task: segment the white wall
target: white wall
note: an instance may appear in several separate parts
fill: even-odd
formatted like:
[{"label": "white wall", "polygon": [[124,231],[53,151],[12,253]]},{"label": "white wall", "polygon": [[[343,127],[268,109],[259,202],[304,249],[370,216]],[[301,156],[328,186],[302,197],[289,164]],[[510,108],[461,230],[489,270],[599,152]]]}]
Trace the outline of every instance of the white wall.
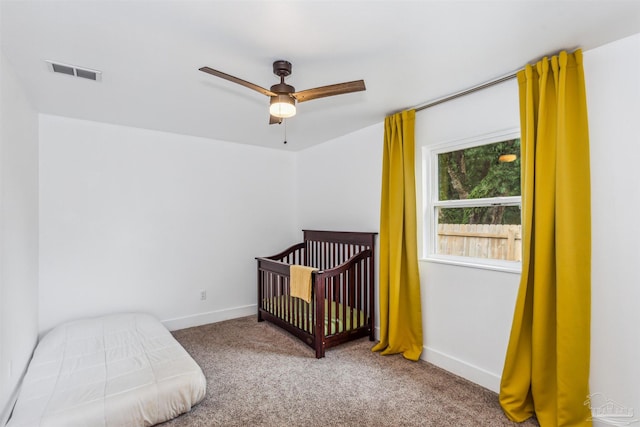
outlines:
[{"label": "white wall", "polygon": [[[45,115],[40,115],[40,331],[44,332],[60,322],[75,318],[129,310],[149,312],[163,321],[171,330],[255,313],[255,257],[273,253],[297,240],[293,180],[295,161],[293,153],[191,137]],[[207,300],[200,301],[200,290],[207,290]]]},{"label": "white wall", "polygon": [[[425,348],[421,357],[426,360],[495,391],[499,390],[499,383],[514,310],[520,274],[436,263],[422,260],[420,264],[424,339]],[[418,112],[416,122],[416,161],[419,207],[423,206],[423,196],[426,177],[422,173],[423,158],[431,147],[445,142],[471,138],[519,127],[519,112],[517,84],[515,79]],[[425,226],[419,214],[420,237]]]},{"label": "white wall", "polygon": [[17,386],[27,366],[37,339],[38,305],[38,137],[37,115],[18,83],[12,68],[7,63],[4,55],[0,53],[0,426],[8,416]]},{"label": "white wall", "polygon": [[299,228],[344,231],[354,231],[377,232],[379,228],[380,194],[382,160],[383,124],[381,123],[299,152],[297,159],[297,184],[296,203],[298,214]]},{"label": "white wall", "polygon": [[640,418],[640,335],[640,269],[640,222],[637,215],[640,210],[640,189],[637,175],[640,155],[640,34],[586,52],[584,56],[591,150],[592,204],[592,339],[590,388],[592,393],[600,393],[626,407],[635,410],[635,419]]}]

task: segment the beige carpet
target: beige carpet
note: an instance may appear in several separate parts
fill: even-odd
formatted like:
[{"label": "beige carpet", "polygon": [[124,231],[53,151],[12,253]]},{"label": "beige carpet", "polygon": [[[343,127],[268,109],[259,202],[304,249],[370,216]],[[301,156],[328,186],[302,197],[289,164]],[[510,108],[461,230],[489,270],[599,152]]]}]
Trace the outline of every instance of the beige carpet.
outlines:
[{"label": "beige carpet", "polygon": [[208,380],[206,398],[188,413],[168,422],[162,426],[351,426],[538,426],[534,419],[521,424],[510,422],[501,411],[496,394],[425,362],[410,362],[399,356],[382,356],[369,350],[373,344],[366,338],[327,350],[325,359],[315,359],[313,350],[267,321],[258,323],[253,316],[177,331],[173,334],[201,366]]}]

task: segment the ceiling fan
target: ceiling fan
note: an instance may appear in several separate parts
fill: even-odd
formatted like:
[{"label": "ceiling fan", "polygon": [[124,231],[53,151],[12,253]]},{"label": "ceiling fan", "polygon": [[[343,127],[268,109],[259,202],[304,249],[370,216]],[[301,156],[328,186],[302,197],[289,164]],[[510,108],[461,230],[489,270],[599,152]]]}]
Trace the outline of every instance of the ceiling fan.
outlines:
[{"label": "ceiling fan", "polygon": [[302,102],[325,97],[361,91],[366,90],[364,80],[358,80],[319,87],[296,92],[294,87],[285,83],[284,79],[291,74],[292,68],[292,64],[285,60],[278,60],[273,63],[273,70],[274,74],[280,77],[280,83],[271,86],[270,90],[249,82],[206,66],[199,69],[204,72],[241,85],[261,93],[270,97],[270,119],[269,124],[281,123],[282,119],[291,117],[296,114],[296,109],[295,105],[296,101]]}]

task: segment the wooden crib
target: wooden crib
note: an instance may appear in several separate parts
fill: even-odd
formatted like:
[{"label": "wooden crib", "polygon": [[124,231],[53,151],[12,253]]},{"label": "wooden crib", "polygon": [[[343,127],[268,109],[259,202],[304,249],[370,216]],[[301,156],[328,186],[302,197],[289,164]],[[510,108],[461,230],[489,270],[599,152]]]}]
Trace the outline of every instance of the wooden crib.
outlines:
[{"label": "wooden crib", "polygon": [[[276,255],[257,258],[258,304],[258,321],[269,321],[288,331],[314,349],[316,358],[324,357],[326,348],[366,336],[374,341],[374,285],[375,237],[377,233],[303,230],[305,240]],[[290,266],[294,264],[314,267],[319,270],[312,273],[312,295],[310,303],[290,295]]]}]

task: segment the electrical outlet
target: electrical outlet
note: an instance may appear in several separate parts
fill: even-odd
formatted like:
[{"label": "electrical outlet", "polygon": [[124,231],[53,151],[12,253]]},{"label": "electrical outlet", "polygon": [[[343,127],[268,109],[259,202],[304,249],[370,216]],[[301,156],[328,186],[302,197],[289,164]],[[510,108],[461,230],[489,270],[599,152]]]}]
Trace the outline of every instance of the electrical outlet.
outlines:
[{"label": "electrical outlet", "polygon": [[201,290],[200,294],[200,298],[202,302],[203,301],[207,299],[207,297],[206,290]]}]

